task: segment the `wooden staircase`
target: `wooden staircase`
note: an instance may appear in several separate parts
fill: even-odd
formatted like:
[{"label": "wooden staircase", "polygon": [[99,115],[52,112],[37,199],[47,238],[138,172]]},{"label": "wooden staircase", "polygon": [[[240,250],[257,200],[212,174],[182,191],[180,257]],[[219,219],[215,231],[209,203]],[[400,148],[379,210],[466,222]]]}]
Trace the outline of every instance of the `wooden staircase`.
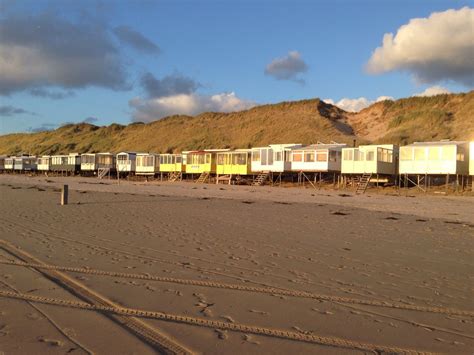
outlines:
[{"label": "wooden staircase", "polygon": [[199,183],[203,183],[207,180],[209,179],[210,175],[210,173],[208,172],[202,172],[198,179],[194,182]]},{"label": "wooden staircase", "polygon": [[172,172],[169,174],[168,181],[173,182],[177,182],[175,181],[181,180],[182,176],[182,172]]},{"label": "wooden staircase", "polygon": [[269,177],[270,173],[269,171],[264,171],[266,172],[261,172],[255,179],[252,183],[252,186],[262,186],[264,183]]},{"label": "wooden staircase", "polygon": [[370,182],[372,175],[371,173],[364,173],[361,177],[357,184],[356,193],[357,194],[364,194]]},{"label": "wooden staircase", "polygon": [[98,171],[98,178],[101,179],[105,177],[106,175],[110,173],[110,168],[99,168]]}]

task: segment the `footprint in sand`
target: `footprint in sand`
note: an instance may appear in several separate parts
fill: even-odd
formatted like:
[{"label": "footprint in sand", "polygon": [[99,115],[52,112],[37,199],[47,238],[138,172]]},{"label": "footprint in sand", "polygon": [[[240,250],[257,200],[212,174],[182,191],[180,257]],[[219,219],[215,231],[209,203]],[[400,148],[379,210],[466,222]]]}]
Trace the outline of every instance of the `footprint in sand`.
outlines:
[{"label": "footprint in sand", "polygon": [[250,309],[249,312],[258,314],[263,315],[269,315],[269,313],[268,312],[252,309]]},{"label": "footprint in sand", "polygon": [[252,336],[247,334],[244,334],[242,338],[243,338],[244,341],[249,343],[252,344],[256,345],[260,345],[260,343],[258,341],[254,340]]},{"label": "footprint in sand", "polygon": [[37,313],[29,313],[25,316],[29,319],[32,320],[38,320],[43,318]]},{"label": "footprint in sand", "polygon": [[7,324],[3,324],[2,326],[0,323],[0,337],[3,337],[8,335],[9,333],[9,328],[8,330],[9,326]]},{"label": "footprint in sand", "polygon": [[214,331],[216,332],[219,339],[224,340],[228,338],[228,332],[225,330],[215,329]]},{"label": "footprint in sand", "polygon": [[63,343],[62,342],[58,340],[45,338],[41,336],[36,339],[40,342],[41,342],[45,343],[51,346],[55,346],[59,347],[63,345]]},{"label": "footprint in sand", "polygon": [[215,305],[212,303],[208,302],[205,296],[205,295],[198,293],[194,293],[193,296],[197,298],[198,302],[194,305],[201,308],[200,313],[207,317],[212,317],[213,315],[212,310],[209,308]]}]

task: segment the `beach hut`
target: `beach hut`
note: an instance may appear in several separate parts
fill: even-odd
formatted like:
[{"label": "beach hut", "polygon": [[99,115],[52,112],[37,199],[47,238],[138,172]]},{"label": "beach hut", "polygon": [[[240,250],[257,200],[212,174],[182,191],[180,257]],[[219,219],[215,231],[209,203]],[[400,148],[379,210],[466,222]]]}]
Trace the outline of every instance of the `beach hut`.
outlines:
[{"label": "beach hut", "polygon": [[362,145],[357,148],[343,148],[342,151],[341,174],[353,174],[358,175],[365,174],[388,175],[393,175],[397,174],[398,146],[390,144],[383,144],[379,145]]},{"label": "beach hut", "polygon": [[136,172],[135,170],[136,175],[142,175],[155,176],[159,171],[160,162],[160,158],[158,154],[150,153],[137,153],[136,158]]},{"label": "beach hut", "polygon": [[136,157],[137,153],[133,152],[121,152],[116,155],[116,165],[117,173],[134,174],[136,170]]},{"label": "beach hut", "polygon": [[395,182],[395,178],[398,171],[398,155],[399,149],[397,145],[387,144],[382,144],[378,145],[362,145],[356,148],[342,148],[342,154],[341,169],[343,185],[347,185],[347,183],[356,183],[357,188],[355,193],[364,193],[370,182],[376,182],[377,186],[380,183]]},{"label": "beach hut", "polygon": [[68,174],[75,174],[80,172],[81,166],[81,156],[77,153],[71,153],[67,155],[53,155],[51,158],[51,165],[50,170],[54,172],[58,172]]},{"label": "beach hut", "polygon": [[294,149],[302,148],[302,144],[273,144],[266,147],[260,147],[252,148],[251,170],[256,173],[267,172],[271,172],[282,173],[291,171],[291,167],[290,152]]},{"label": "beach hut", "polygon": [[14,169],[14,163],[15,157],[6,157],[4,161],[4,170],[7,171],[13,171]]},{"label": "beach hut", "polygon": [[182,173],[185,172],[185,165],[183,162],[183,154],[172,154],[168,153],[166,154],[160,154],[160,163],[159,170],[161,174],[167,174],[169,180],[171,181],[182,180]]},{"label": "beach hut", "polygon": [[46,155],[39,157],[37,160],[37,170],[41,172],[46,172],[50,171],[51,167],[51,165],[52,157],[48,155]]},{"label": "beach hut", "polygon": [[399,173],[410,175],[469,175],[469,143],[464,141],[439,141],[437,142],[416,142],[412,144],[400,147],[400,152]]},{"label": "beach hut", "polygon": [[251,166],[251,149],[238,149],[233,151],[221,152],[217,153],[217,157],[216,170],[217,178],[216,182],[223,181],[228,181],[230,185],[233,180],[238,179],[242,176],[252,175]]},{"label": "beach hut", "polygon": [[433,177],[445,176],[445,183],[448,184],[453,175],[456,179],[456,183],[464,185],[464,177],[469,176],[469,142],[465,141],[455,141],[444,140],[435,142],[418,142],[400,147],[399,175],[403,176],[406,185],[410,182],[423,189],[430,185]]},{"label": "beach hut", "polygon": [[36,171],[37,169],[37,163],[36,158],[37,157],[33,156],[24,155],[19,157],[14,157],[14,161],[13,170],[16,171]]},{"label": "beach hut", "polygon": [[216,174],[217,158],[217,153],[222,152],[229,151],[229,149],[207,149],[205,150],[187,151],[183,152],[184,161],[185,165],[185,172],[188,174],[198,174],[200,175],[197,182],[203,182],[209,179],[211,174]]},{"label": "beach hut", "polygon": [[97,171],[97,165],[96,160],[97,154],[95,153],[83,153],[85,154],[81,154],[81,172],[86,173],[91,173]]},{"label": "beach hut", "polygon": [[341,163],[342,149],[348,145],[335,143],[333,144],[316,144],[303,147],[292,150],[290,156],[291,166],[291,170],[301,172],[319,172],[323,173],[328,172],[341,172]]},{"label": "beach hut", "polygon": [[107,173],[115,170],[116,166],[115,159],[115,155],[111,153],[105,152],[107,153],[89,153],[81,154],[81,171],[87,173],[87,172],[91,173],[92,172]]}]

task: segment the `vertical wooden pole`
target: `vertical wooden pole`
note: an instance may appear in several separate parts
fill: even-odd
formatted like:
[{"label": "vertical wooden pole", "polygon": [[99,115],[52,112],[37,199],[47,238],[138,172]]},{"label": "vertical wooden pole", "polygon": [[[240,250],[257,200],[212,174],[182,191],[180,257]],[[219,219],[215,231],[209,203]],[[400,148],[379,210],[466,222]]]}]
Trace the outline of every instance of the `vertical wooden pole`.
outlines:
[{"label": "vertical wooden pole", "polygon": [[63,185],[63,187],[61,193],[61,205],[67,205],[68,203],[68,185]]}]

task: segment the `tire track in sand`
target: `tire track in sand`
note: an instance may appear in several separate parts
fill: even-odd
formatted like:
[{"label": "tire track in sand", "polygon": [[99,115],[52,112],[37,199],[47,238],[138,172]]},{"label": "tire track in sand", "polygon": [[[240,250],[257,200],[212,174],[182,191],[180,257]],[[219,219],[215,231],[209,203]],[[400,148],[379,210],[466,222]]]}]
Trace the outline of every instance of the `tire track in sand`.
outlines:
[{"label": "tire track in sand", "polygon": [[[161,353],[166,354],[193,354],[193,352],[153,327],[139,319],[122,315],[118,313],[108,312],[105,314],[111,319],[134,334]],[[46,277],[70,292],[75,296],[89,303],[83,303],[93,309],[97,306],[97,310],[109,308],[121,308],[110,300],[92,290],[65,274],[55,270],[50,270],[39,268],[33,268],[42,274]],[[33,256],[17,248],[13,245],[3,240],[0,240],[0,247],[15,257],[28,263],[41,265],[45,265]],[[6,291],[1,291],[4,295],[17,293]],[[31,301],[36,300],[33,297]]]},{"label": "tire track in sand", "polygon": [[40,303],[102,312],[126,316],[149,318],[216,329],[227,330],[239,332],[279,338],[291,340],[354,350],[370,351],[375,353],[418,354],[432,354],[429,352],[412,349],[358,342],[335,337],[327,337],[286,330],[269,328],[236,323],[231,323],[206,319],[195,317],[184,316],[160,312],[121,307],[117,307],[51,298],[7,291],[0,291],[0,297],[23,300]]},{"label": "tire track in sand", "polygon": [[135,279],[195,286],[242,291],[272,295],[286,296],[298,298],[307,298],[336,303],[351,304],[357,304],[362,305],[422,312],[450,315],[474,317],[474,311],[449,308],[412,305],[382,301],[368,300],[335,296],[319,294],[303,291],[250,286],[218,282],[197,280],[193,279],[182,279],[156,276],[147,274],[128,273],[109,271],[87,268],[72,267],[43,264],[34,264],[9,260],[0,260],[0,264],[14,265],[18,266],[29,267],[37,269],[54,270],[93,275]]}]

